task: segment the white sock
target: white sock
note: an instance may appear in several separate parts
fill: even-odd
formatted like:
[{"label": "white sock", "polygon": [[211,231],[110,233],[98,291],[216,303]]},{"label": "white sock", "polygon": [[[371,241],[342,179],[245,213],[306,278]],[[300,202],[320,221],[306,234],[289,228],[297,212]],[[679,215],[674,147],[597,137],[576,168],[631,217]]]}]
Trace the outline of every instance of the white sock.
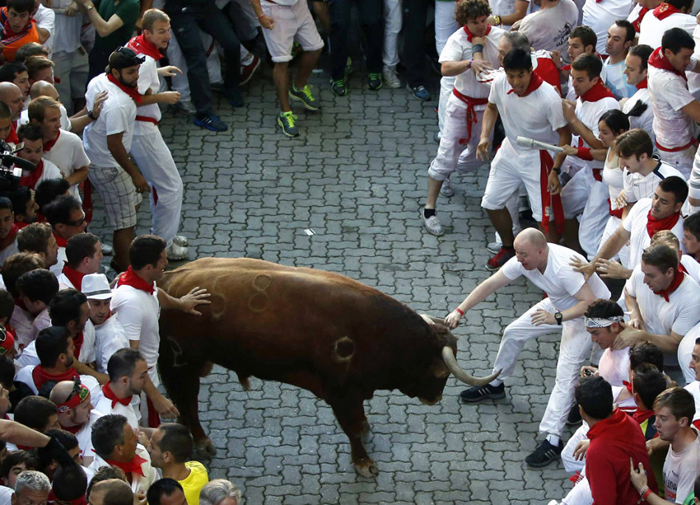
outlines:
[{"label": "white sock", "polygon": [[550,434],[546,437],[547,441],[555,447],[558,447],[560,442],[560,437],[556,435]]},{"label": "white sock", "polygon": [[[242,45],[241,48],[241,66],[246,66],[250,65],[253,61],[254,57],[253,54],[244,49]],[[244,50],[247,54],[242,54]]]},{"label": "white sock", "polygon": [[497,380],[497,379],[488,384],[494,387],[500,387],[503,383],[503,381]]}]

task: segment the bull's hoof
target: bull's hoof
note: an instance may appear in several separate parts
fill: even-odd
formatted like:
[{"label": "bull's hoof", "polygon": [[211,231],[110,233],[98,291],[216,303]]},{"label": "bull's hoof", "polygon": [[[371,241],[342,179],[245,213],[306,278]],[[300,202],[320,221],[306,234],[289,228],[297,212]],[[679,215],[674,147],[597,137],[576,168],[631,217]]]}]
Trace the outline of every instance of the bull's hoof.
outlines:
[{"label": "bull's hoof", "polygon": [[365,436],[369,435],[371,429],[370,424],[366,418],[365,418],[363,422],[362,423],[361,432],[362,436]]},{"label": "bull's hoof", "polygon": [[196,443],[195,449],[198,457],[203,458],[210,458],[215,456],[217,452],[211,440],[207,438]]},{"label": "bull's hoof", "polygon": [[374,461],[370,458],[365,458],[356,463],[355,461],[354,465],[357,473],[363,477],[370,478],[374,478],[379,472],[377,467]]}]

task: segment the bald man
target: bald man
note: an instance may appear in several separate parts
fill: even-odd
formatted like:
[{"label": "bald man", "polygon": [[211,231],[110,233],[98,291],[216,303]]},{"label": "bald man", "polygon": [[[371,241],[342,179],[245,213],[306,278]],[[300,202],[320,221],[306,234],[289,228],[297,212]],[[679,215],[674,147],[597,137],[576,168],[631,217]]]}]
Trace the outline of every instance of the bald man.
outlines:
[{"label": "bald man", "polygon": [[91,394],[89,387],[77,381],[60,381],[52,389],[49,397],[50,401],[56,404],[58,420],[61,428],[74,434],[78,440],[81,455],[85,465],[89,465],[94,458],[91,436],[93,423],[102,415],[98,413],[92,413]]},{"label": "bald man", "polygon": [[89,491],[89,495],[86,497],[91,505],[132,505],[134,496],[131,487],[125,481],[117,479],[104,480],[93,485]]},{"label": "bald man", "polygon": [[505,328],[493,370],[500,371],[500,376],[489,384],[464,390],[459,396],[466,403],[475,403],[488,399],[499,399],[505,397],[504,381],[513,375],[517,359],[527,340],[559,331],[562,335],[555,384],[539,429],[548,436],[526,460],[529,466],[542,467],[559,458],[563,445],[561,435],[574,400],[574,392],[581,366],[590,355],[592,340],[586,329],[583,316],[589,305],[597,298],[609,299],[610,292],[600,278],[594,275],[586,281],[583,275],[577,272],[569,265],[571,256],[583,257],[571,249],[547,242],[545,236],[538,230],[529,228],[519,233],[514,242],[515,256],[506,262],[498,272],[476,287],[460,305],[445,318],[445,325],[454,330],[466,312],[507,284],[523,276],[549,295]]},{"label": "bald man", "polygon": [[2,82],[0,85],[0,101],[4,102],[11,109],[14,128],[18,127],[17,122],[24,107],[23,97],[22,92],[18,86],[11,82]]},{"label": "bald man", "polygon": [[[93,111],[88,111],[85,109],[69,117],[66,109],[63,104],[60,105],[61,115],[61,129],[72,132],[79,135],[85,127],[99,117],[102,106],[107,97],[107,92],[102,92],[96,97]],[[40,96],[47,96],[59,102],[60,102],[60,97],[54,85],[45,81],[38,81],[33,83],[30,89],[29,94],[30,99],[34,100]],[[28,114],[28,109],[23,109],[20,114],[19,125],[25,124],[29,121]]]}]

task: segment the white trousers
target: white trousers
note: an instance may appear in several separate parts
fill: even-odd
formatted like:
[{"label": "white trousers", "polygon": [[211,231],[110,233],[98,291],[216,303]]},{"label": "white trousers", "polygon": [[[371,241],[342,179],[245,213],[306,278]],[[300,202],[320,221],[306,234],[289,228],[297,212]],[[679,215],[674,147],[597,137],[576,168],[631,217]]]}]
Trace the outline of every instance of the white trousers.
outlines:
[{"label": "white trousers", "polygon": [[438,107],[438,123],[440,132],[444,135],[444,129],[446,114],[446,110],[449,99],[454,87],[456,76],[447,76],[441,78],[440,85],[440,93]]},{"label": "white trousers", "polygon": [[696,156],[697,146],[692,146],[686,150],[675,152],[670,152],[659,149],[657,152],[661,160],[669,164],[678,170],[686,179],[690,178],[693,167],[697,162],[693,162]]},{"label": "white trousers", "polygon": [[564,505],[593,505],[594,501],[593,500],[590,484],[585,475],[585,467],[581,474],[581,478],[570,491],[561,503]]},{"label": "white trousers", "polygon": [[438,55],[440,55],[448,39],[460,26],[455,19],[455,1],[435,1],[435,15],[434,19],[436,48]]},{"label": "white trousers", "polygon": [[401,0],[384,0],[384,9],[385,27],[384,36],[383,63],[385,67],[393,67],[399,64],[399,58],[397,46],[398,37],[402,27],[402,17]]},{"label": "white trousers", "polygon": [[531,320],[533,314],[540,308],[553,314],[556,310],[550,299],[546,297],[505,328],[493,371],[502,370],[498,380],[505,381],[512,376],[518,356],[529,339],[561,331],[562,336],[557,366],[555,384],[550,396],[547,407],[539,427],[539,432],[560,436],[561,435],[574,400],[574,391],[579,378],[580,368],[590,355],[592,343],[591,337],[586,330],[583,318],[563,322],[562,326],[554,325],[535,326]]},{"label": "white trousers", "polygon": [[608,186],[601,182],[594,179],[592,169],[587,166],[575,174],[562,191],[562,203],[566,219],[572,219],[579,216],[579,243],[590,259],[594,257],[599,247],[609,216],[607,199],[609,195]]},{"label": "white trousers", "polygon": [[586,421],[582,421],[582,425],[576,430],[566,444],[561,454],[562,462],[566,471],[571,474],[575,474],[577,472],[582,472],[585,467],[585,457],[583,460],[579,461],[575,459],[573,454],[578,444],[583,440],[587,439],[587,434],[590,429]]},{"label": "white trousers", "polygon": [[[136,130],[133,138],[131,153],[143,175],[151,187],[150,198],[152,214],[152,233],[162,238],[170,245],[179,228],[181,215],[183,192],[183,184],[170,151],[165,143],[157,126],[150,123],[137,122]],[[157,193],[157,200],[153,196]]]}]

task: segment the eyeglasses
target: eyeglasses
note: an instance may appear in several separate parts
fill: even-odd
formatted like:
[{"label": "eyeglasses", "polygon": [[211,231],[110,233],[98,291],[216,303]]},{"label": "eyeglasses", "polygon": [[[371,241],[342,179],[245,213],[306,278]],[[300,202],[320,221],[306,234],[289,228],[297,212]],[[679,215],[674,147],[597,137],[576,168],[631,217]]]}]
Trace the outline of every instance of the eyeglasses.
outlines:
[{"label": "eyeglasses", "polygon": [[86,221],[86,217],[84,214],[81,219],[74,221],[66,221],[60,224],[68,225],[66,226],[78,227],[82,226]]}]

